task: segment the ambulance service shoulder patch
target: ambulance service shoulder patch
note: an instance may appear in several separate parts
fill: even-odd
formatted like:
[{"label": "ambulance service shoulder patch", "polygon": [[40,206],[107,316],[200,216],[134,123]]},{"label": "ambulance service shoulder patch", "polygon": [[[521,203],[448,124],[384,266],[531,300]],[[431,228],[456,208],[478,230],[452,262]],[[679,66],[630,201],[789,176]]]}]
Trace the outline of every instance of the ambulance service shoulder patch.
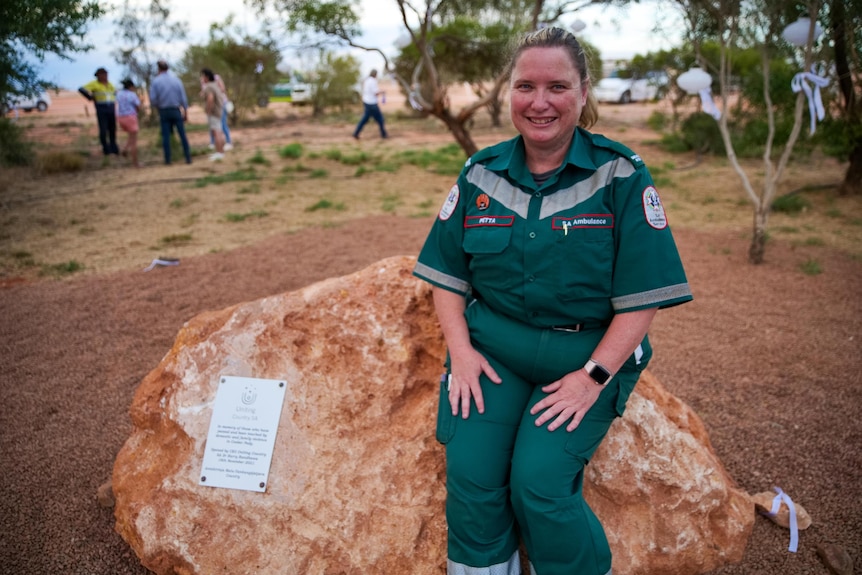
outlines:
[{"label": "ambulance service shoulder patch", "polygon": [[439,220],[445,221],[449,219],[454,212],[459,200],[460,193],[458,185],[456,183],[450,190],[444,203],[439,212]]},{"label": "ambulance service shoulder patch", "polygon": [[661,202],[658,192],[654,186],[647,186],[643,191],[642,197],[644,211],[647,223],[652,227],[659,230],[665,229],[668,224],[664,208]]}]

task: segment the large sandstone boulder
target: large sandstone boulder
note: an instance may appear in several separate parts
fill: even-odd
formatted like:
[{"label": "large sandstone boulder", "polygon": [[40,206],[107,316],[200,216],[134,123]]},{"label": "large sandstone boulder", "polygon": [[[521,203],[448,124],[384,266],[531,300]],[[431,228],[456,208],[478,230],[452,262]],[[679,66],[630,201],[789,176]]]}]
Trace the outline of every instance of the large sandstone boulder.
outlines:
[{"label": "large sandstone boulder", "polygon": [[[117,530],[150,570],[160,574],[431,575],[445,572],[445,452],[434,440],[435,405],[445,352],[427,286],[410,275],[415,258],[396,256],[349,276],[332,279],[296,291],[199,315],[184,326],[169,353],[139,386],[130,411],[135,429],[116,458],[113,476]],[[753,503],[733,483],[714,454],[699,418],[686,406],[669,394],[647,373],[637,385],[624,418],[618,420],[588,469],[586,496],[604,523],[614,552],[614,571],[628,575],[696,574],[741,559],[754,520]],[[214,397],[221,375],[284,380],[288,384],[265,493],[200,486],[199,479]]]}]

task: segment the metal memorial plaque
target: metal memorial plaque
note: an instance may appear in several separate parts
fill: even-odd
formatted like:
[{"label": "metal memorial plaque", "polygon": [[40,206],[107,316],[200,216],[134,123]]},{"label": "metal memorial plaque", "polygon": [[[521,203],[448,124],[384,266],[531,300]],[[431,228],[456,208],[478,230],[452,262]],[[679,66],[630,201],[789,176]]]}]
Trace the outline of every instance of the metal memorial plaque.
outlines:
[{"label": "metal memorial plaque", "polygon": [[200,485],[261,492],[265,492],[272,455],[286,389],[286,381],[230,376],[221,376],[217,391],[210,423],[200,476]]}]

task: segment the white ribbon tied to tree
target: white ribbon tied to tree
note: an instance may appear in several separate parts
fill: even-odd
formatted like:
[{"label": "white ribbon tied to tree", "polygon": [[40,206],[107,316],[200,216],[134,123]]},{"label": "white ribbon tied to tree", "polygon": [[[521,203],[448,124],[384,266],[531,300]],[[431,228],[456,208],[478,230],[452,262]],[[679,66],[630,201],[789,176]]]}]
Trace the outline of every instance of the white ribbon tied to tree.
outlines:
[{"label": "white ribbon tied to tree", "polygon": [[[808,102],[810,117],[810,134],[814,134],[817,120],[823,120],[825,117],[825,111],[820,92],[820,88],[828,85],[829,81],[824,77],[817,75],[815,66],[812,65],[811,72],[801,72],[795,75],[791,83],[791,87],[794,93],[798,93],[800,90],[804,92]],[[813,83],[814,87],[813,89],[808,83],[809,81]]]},{"label": "white ribbon tied to tree", "polygon": [[796,510],[793,502],[789,496],[779,487],[774,487],[774,490],[777,494],[773,500],[771,509],[768,515],[772,517],[776,516],[780,508],[781,503],[784,502],[788,506],[790,519],[790,529],[791,535],[790,544],[788,550],[795,553],[798,547],[798,527]]},{"label": "white ribbon tied to tree", "polygon": [[709,87],[699,91],[702,104],[702,110],[706,113],[712,116],[715,120],[719,120],[721,117],[721,112],[716,105],[712,97],[710,88]]}]

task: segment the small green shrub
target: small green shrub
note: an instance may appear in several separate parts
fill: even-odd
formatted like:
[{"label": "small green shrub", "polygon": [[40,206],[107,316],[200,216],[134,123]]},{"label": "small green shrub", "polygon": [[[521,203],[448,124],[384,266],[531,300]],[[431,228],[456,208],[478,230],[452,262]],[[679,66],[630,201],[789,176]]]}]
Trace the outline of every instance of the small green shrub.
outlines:
[{"label": "small green shrub", "polygon": [[657,132],[661,132],[667,126],[668,122],[667,115],[655,109],[647,119],[647,125],[653,130]]},{"label": "small green shrub", "polygon": [[815,260],[810,258],[799,265],[800,270],[806,275],[819,275],[822,271],[820,264]]},{"label": "small green shrub", "polygon": [[229,213],[225,215],[225,220],[229,222],[241,222],[249,218],[261,218],[265,217],[269,215],[267,211],[261,210],[254,210],[256,211],[248,212],[243,214]]},{"label": "small green shrub", "polygon": [[55,264],[44,264],[41,266],[40,275],[47,276],[63,276],[75,273],[84,269],[84,265],[74,260],[69,260],[71,261]]},{"label": "small green shrub", "polygon": [[187,233],[183,234],[174,234],[162,237],[160,240],[160,244],[168,246],[168,245],[172,246],[183,245],[188,243],[192,241],[192,235]]},{"label": "small green shrub", "polygon": [[42,172],[48,174],[77,172],[83,170],[85,166],[85,159],[79,154],[72,152],[56,151],[54,152],[49,152],[39,156],[38,161],[39,166]]},{"label": "small green shrub", "polygon": [[781,196],[775,199],[771,207],[772,211],[778,213],[784,213],[792,215],[796,215],[809,208],[810,205],[807,199],[802,196],[794,194],[795,195],[789,195]]},{"label": "small green shrub", "polygon": [[314,204],[304,209],[307,212],[312,212],[325,209],[332,209],[338,211],[344,211],[346,208],[345,204],[341,203],[334,203],[327,199],[322,199]]},{"label": "small green shrub", "polygon": [[248,163],[252,164],[269,166],[271,163],[263,154],[261,150],[257,150],[253,156],[248,159]]},{"label": "small green shrub", "polygon": [[283,158],[293,159],[297,159],[301,157],[303,153],[303,148],[302,144],[298,143],[293,143],[284,146],[279,149],[279,156]]}]

